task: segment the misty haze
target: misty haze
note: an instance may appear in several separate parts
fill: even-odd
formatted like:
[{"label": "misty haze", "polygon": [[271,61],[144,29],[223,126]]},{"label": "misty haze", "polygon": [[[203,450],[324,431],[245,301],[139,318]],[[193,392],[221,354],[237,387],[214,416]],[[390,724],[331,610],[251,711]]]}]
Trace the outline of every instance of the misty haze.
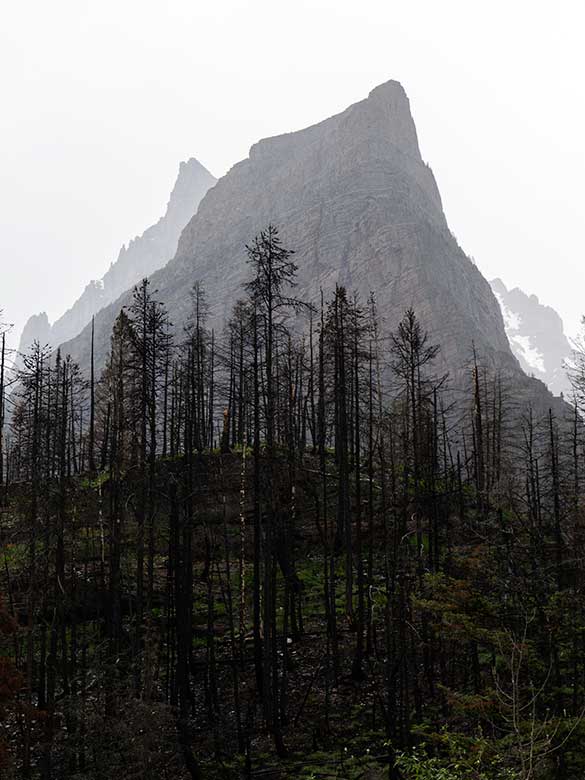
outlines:
[{"label": "misty haze", "polygon": [[125,778],[389,778],[393,780],[581,780],[585,774],[585,309],[582,303],[585,153],[580,4],[441,4],[418,0],[405,8],[324,0],[291,7],[229,0],[219,8],[176,4],[63,3],[7,8],[0,40],[5,117],[2,122],[0,358],[0,777],[49,780]]}]

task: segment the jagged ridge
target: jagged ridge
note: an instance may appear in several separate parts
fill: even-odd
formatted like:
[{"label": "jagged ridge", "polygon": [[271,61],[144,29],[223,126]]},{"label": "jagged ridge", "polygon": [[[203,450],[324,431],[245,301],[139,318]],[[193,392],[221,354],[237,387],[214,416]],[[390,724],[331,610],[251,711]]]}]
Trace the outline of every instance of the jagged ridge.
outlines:
[{"label": "jagged ridge", "polygon": [[181,162],[176,182],[170,196],[165,213],[156,224],[150,227],[141,235],[131,240],[127,246],[122,247],[116,261],[112,263],[101,280],[92,280],[72,307],[51,325],[46,314],[33,315],[27,322],[21,335],[19,353],[23,354],[34,340],[56,346],[73,338],[86,326],[100,309],[114,301],[129,288],[164,265],[175,254],[180,233],[197,209],[202,198],[217,180],[194,157],[185,162]]},{"label": "jagged ridge", "polygon": [[536,295],[528,295],[519,288],[508,290],[501,279],[494,279],[490,283],[502,310],[506,331],[512,351],[527,374],[535,376],[545,382],[551,391],[557,395],[570,393],[570,384],[565,366],[572,356],[572,348],[564,332],[562,319],[554,309],[541,303]]}]

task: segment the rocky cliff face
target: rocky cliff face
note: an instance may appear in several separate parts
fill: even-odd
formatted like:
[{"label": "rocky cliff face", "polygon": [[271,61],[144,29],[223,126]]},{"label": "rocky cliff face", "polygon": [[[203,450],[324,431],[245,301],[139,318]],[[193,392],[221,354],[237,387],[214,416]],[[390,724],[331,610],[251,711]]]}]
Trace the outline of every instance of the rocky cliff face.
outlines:
[{"label": "rocky cliff face", "polygon": [[79,298],[68,311],[50,326],[46,314],[32,316],[25,326],[20,340],[19,353],[25,352],[34,340],[56,346],[72,339],[86,326],[100,309],[116,300],[119,296],[143,278],[152,274],[174,256],[181,231],[196,211],[205,193],[215,184],[216,180],[196,159],[192,158],[185,162],[181,162],[177,179],[170,197],[165,213],[156,224],[148,228],[142,235],[131,240],[127,247],[123,246],[117,258],[100,281],[90,281]]},{"label": "rocky cliff face", "polygon": [[43,312],[29,318],[24,327],[20,339],[20,345],[30,346],[36,340],[42,347],[50,342],[51,326],[47,314]]},{"label": "rocky cliff face", "polygon": [[[284,245],[294,249],[299,271],[297,294],[317,304],[321,288],[327,296],[338,283],[359,294],[363,302],[373,290],[387,331],[395,326],[407,307],[413,306],[434,340],[442,344],[442,361],[458,383],[466,376],[473,344],[486,361],[524,382],[520,367],[510,351],[500,308],[488,282],[459,247],[446,222],[437,185],[429,167],[422,160],[407,97],[401,85],[393,80],[374,89],[369,96],[341,113],[307,129],[260,141],[251,148],[249,157],[233,167],[204,198],[198,210],[182,232],[175,258],[152,277],[153,286],[169,309],[173,323],[179,328],[184,321],[190,304],[187,292],[196,280],[204,281],[212,309],[212,323],[217,329],[225,321],[249,274],[243,245],[271,221],[279,226]],[[112,324],[121,306],[130,300],[127,294],[101,312],[97,319],[96,348],[102,360],[107,352]],[[88,329],[66,348],[83,361],[89,339]]]},{"label": "rocky cliff face", "polygon": [[545,382],[551,391],[557,395],[570,393],[570,385],[564,365],[571,359],[572,351],[571,346],[564,332],[562,319],[554,309],[541,303],[536,295],[528,295],[518,288],[508,290],[500,279],[495,279],[490,283],[501,308],[507,336],[513,353],[526,373]]}]

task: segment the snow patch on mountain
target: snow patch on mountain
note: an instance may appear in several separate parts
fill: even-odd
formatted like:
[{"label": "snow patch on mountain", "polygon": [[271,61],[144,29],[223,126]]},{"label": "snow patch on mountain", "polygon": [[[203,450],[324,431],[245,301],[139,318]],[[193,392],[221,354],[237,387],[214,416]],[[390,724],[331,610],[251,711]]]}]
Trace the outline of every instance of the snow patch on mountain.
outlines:
[{"label": "snow patch on mountain", "polygon": [[518,330],[521,323],[521,319],[519,315],[511,310],[506,304],[501,293],[497,291],[494,291],[501,308],[507,335],[510,339],[510,334]]},{"label": "snow patch on mountain", "polygon": [[511,334],[509,337],[512,347],[516,347],[521,353],[526,363],[535,371],[544,374],[546,370],[543,355],[536,347],[531,344],[531,340],[529,336],[525,336],[518,334]]},{"label": "snow patch on mountain", "polygon": [[541,303],[535,295],[528,295],[518,288],[508,290],[499,278],[491,282],[492,289],[500,306],[506,333],[513,352],[525,372],[533,375],[545,382],[555,394],[566,394],[570,392],[570,384],[567,373],[572,352],[569,342],[564,333],[562,320],[555,310]]}]

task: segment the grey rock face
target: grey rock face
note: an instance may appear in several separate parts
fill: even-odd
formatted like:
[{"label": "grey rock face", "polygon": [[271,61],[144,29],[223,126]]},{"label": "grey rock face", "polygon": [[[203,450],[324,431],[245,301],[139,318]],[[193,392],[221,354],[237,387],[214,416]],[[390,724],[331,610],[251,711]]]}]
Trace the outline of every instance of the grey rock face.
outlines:
[{"label": "grey rock face", "polygon": [[572,348],[564,332],[562,319],[554,309],[541,303],[536,295],[528,295],[518,288],[508,290],[500,279],[495,279],[490,283],[501,307],[508,339],[513,352],[525,372],[542,380],[555,395],[570,393],[570,384],[565,367],[566,362],[571,360]]},{"label": "grey rock face", "polygon": [[42,347],[50,342],[51,326],[47,314],[43,312],[36,315],[31,316],[26,323],[23,329],[20,340],[20,345],[25,344],[29,347],[36,340]]},{"label": "grey rock face", "polygon": [[[364,304],[371,291],[375,292],[385,332],[395,327],[407,307],[413,306],[434,341],[441,344],[443,365],[460,385],[467,376],[473,343],[483,359],[523,382],[527,382],[510,350],[500,308],[487,280],[464,254],[447,226],[433,172],[422,160],[407,97],[401,85],[392,80],[374,89],[369,96],[341,113],[303,130],[263,140],[252,146],[248,158],[235,165],[205,196],[198,210],[182,232],[174,259],[151,277],[153,286],[166,304],[177,329],[188,316],[189,290],[197,279],[205,284],[212,309],[212,326],[220,329],[249,276],[244,247],[269,221],[279,226],[284,245],[295,250],[299,273],[297,295],[317,304],[321,288],[327,297],[338,283],[358,293]],[[129,293],[98,314],[96,348],[102,361],[108,350],[110,330],[121,306],[129,302]],[[66,347],[82,362],[90,339],[88,329]],[[547,392],[542,384],[537,392]]]},{"label": "grey rock face", "polygon": [[[123,246],[116,261],[112,265],[100,281],[90,281],[80,297],[67,312],[50,326],[47,319],[42,341],[57,346],[75,337],[91,320],[100,309],[114,301],[129,288],[161,267],[174,256],[181,231],[195,213],[202,198],[216,180],[196,159],[192,158],[185,162],[181,162],[178,175],[164,215],[156,224],[148,228],[142,235],[131,240],[127,247]],[[34,315],[26,324],[20,340],[19,352],[25,352],[36,337],[31,337],[38,325],[38,317],[43,315]]]}]

